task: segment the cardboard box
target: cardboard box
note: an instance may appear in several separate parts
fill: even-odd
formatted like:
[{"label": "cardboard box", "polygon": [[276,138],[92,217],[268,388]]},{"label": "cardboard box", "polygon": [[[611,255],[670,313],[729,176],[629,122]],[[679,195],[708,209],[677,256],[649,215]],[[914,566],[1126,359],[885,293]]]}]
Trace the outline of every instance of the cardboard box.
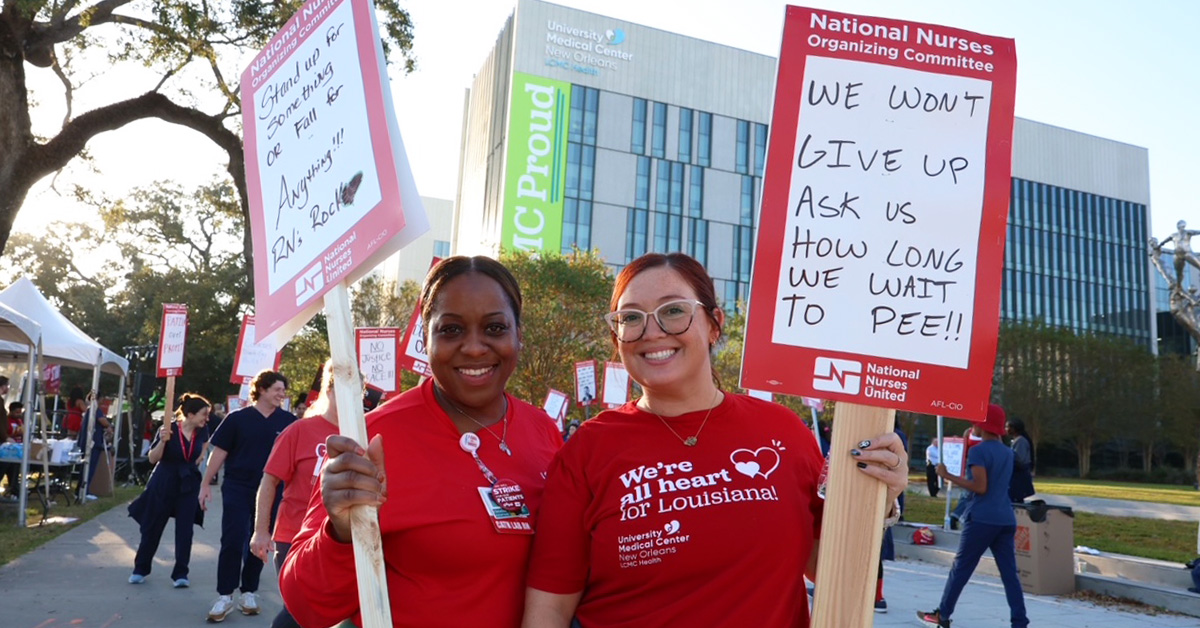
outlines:
[{"label": "cardboard box", "polygon": [[1057,595],[1073,593],[1075,589],[1073,521],[1073,514],[1070,508],[1033,503],[1014,505],[1017,524],[1015,539],[1016,561],[1023,592],[1040,595]]},{"label": "cardboard box", "polygon": [[29,459],[31,462],[35,461],[40,462],[44,460],[47,454],[48,450],[44,442],[40,441],[32,441],[24,443],[29,449]]}]

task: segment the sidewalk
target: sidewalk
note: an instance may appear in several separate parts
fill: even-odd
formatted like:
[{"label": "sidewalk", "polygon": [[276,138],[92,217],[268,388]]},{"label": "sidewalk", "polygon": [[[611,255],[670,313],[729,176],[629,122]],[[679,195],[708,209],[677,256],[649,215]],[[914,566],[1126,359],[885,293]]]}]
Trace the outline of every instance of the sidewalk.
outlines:
[{"label": "sidewalk", "polygon": [[[203,528],[196,527],[190,564],[190,588],[174,589],[170,577],[174,554],[174,522],[168,523],[150,576],[140,586],[127,583],[140,535],[137,524],[128,515],[123,503],[0,569],[0,627],[9,628],[156,628],[205,624],[207,612],[216,598],[216,564],[220,536],[221,506],[220,491],[215,489]],[[260,616],[244,616],[235,610],[221,626],[267,628],[282,605],[274,565],[266,565],[260,582]],[[71,517],[71,506],[57,506],[51,515]]]},{"label": "sidewalk", "polygon": [[[218,491],[206,516],[206,528],[196,530],[190,573],[191,589],[172,589],[169,576],[173,558],[173,523],[168,525],[153,571],[143,585],[127,584],[139,535],[136,523],[126,515],[125,505],[118,506],[0,569],[0,587],[4,601],[0,614],[2,628],[147,628],[205,625],[206,614],[215,598],[216,555],[219,546],[220,500]],[[1033,626],[1067,626],[1083,628],[1180,628],[1197,626],[1197,618],[1173,615],[1148,616],[1099,606],[1076,599],[1025,595]],[[875,627],[920,626],[914,613],[936,607],[946,576],[946,568],[914,561],[885,562],[885,594],[890,606],[888,614],[875,614]],[[976,575],[965,590],[954,618],[956,626],[975,628],[1008,628],[1008,611],[999,579]],[[233,612],[221,626],[267,628],[281,604],[274,567],[265,567],[260,591],[262,614],[252,618]],[[57,515],[70,517],[71,507],[59,507]]]}]

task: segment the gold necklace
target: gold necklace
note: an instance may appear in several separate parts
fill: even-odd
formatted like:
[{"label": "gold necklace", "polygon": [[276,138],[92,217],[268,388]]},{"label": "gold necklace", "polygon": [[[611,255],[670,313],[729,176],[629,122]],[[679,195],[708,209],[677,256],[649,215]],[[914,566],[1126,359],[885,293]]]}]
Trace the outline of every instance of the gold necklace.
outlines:
[{"label": "gold necklace", "polygon": [[504,403],[504,409],[502,416],[503,427],[501,436],[497,436],[488,426],[471,416],[451,402],[448,397],[435,386],[435,391],[438,391],[442,400],[457,412],[466,418],[475,423],[485,430],[499,441],[499,449],[507,455],[512,456],[512,452],[506,442],[508,425],[507,414],[508,405],[506,396],[502,396]]},{"label": "gold necklace", "polygon": [[720,394],[720,390],[717,389],[710,406],[699,428],[695,434],[685,439],[660,415],[649,408],[648,404],[646,409],[660,419],[660,420],[686,447],[694,447],[698,442],[698,437],[704,428],[713,410],[717,405],[717,398]]}]

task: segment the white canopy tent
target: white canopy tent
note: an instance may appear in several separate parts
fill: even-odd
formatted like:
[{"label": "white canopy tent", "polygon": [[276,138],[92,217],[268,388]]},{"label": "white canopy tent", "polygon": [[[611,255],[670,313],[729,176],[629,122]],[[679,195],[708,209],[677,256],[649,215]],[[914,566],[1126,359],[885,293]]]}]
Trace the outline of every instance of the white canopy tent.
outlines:
[{"label": "white canopy tent", "polygon": [[[122,407],[128,361],[95,341],[67,319],[54,307],[28,278],[23,277],[0,292],[0,304],[38,323],[41,329],[41,356],[60,364],[80,368],[91,368],[93,372],[92,389],[98,388],[101,371],[120,376],[117,409]],[[34,353],[24,346],[24,351],[29,355],[30,381],[36,381],[40,373]],[[32,435],[33,402],[26,404],[25,434]],[[92,435],[97,412],[96,399],[92,399],[89,425],[85,429]],[[85,451],[83,481],[80,486],[80,498],[86,493],[87,472],[89,451]],[[25,488],[22,482],[20,524],[25,525],[24,516],[27,497]],[[28,473],[28,446],[22,460],[22,478]],[[15,347],[0,345],[0,353]]]},{"label": "white canopy tent", "polygon": [[[4,345],[3,352],[12,353],[12,359],[24,357],[28,367],[32,373],[36,363],[37,350],[41,337],[41,326],[31,319],[0,303],[0,345]],[[23,402],[25,409],[24,421],[27,426],[32,415],[34,386],[26,386]],[[23,481],[20,488],[20,509],[18,521],[21,526],[25,526],[25,510],[27,499],[25,484]],[[23,453],[22,478],[27,470],[28,455]],[[6,414],[7,410],[0,407],[0,414]]]}]

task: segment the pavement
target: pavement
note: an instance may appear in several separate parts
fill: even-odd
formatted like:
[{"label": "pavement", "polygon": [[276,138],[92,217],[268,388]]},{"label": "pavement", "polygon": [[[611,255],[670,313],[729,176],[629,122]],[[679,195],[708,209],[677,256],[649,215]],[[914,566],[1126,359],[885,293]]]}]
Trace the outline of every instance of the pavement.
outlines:
[{"label": "pavement", "polygon": [[[121,505],[73,529],[40,548],[0,568],[0,628],[155,628],[205,624],[207,611],[215,599],[216,558],[219,545],[220,498],[215,494],[203,528],[196,528],[191,564],[191,588],[173,589],[169,578],[173,559],[173,524],[169,524],[149,578],[141,585],[127,583],[139,537],[138,527]],[[1183,615],[1151,614],[1149,608],[1101,606],[1079,598],[1025,595],[1032,626],[1065,626],[1083,628],[1196,628],[1200,619]],[[905,560],[885,563],[885,593],[890,612],[874,615],[875,627],[920,626],[915,612],[936,607],[946,578],[946,567]],[[965,589],[953,618],[955,626],[974,628],[1007,628],[1008,610],[999,579],[977,574]],[[281,603],[274,568],[265,566],[260,589],[261,616],[243,616],[235,610],[222,625],[232,628],[268,628]],[[59,506],[51,515],[71,516],[71,506]]]}]

